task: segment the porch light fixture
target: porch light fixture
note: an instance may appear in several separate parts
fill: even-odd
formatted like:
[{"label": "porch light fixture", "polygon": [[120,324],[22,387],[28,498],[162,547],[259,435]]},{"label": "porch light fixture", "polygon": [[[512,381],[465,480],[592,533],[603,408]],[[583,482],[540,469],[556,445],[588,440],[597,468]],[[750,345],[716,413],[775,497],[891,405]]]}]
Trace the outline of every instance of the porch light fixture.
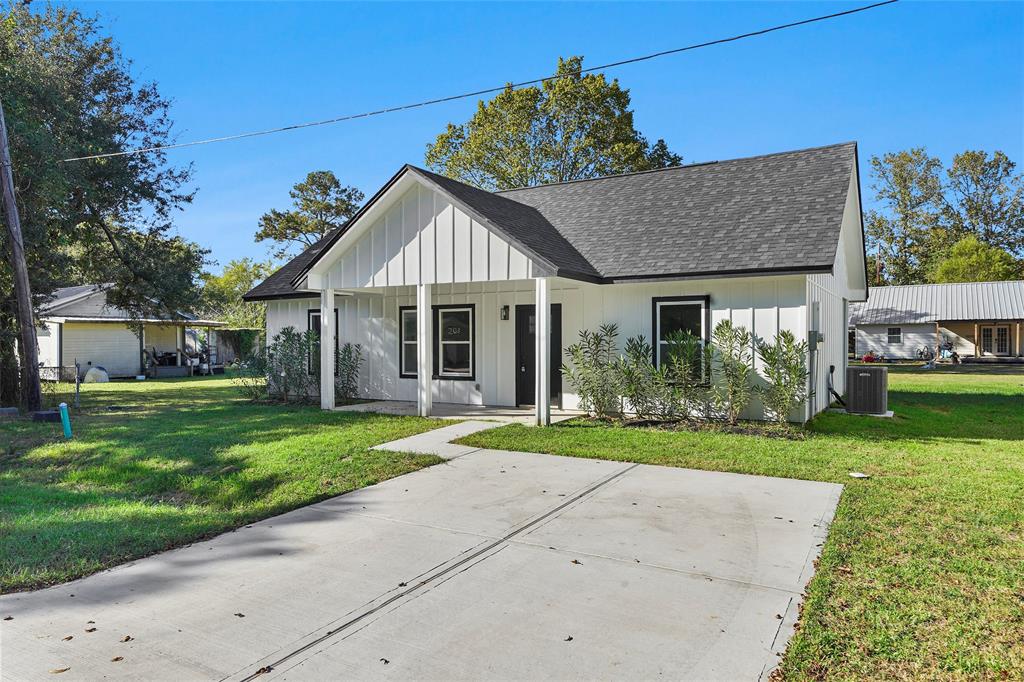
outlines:
[{"label": "porch light fixture", "polygon": [[508,305],[503,305],[500,310],[500,319],[505,321],[509,320],[510,306]]}]

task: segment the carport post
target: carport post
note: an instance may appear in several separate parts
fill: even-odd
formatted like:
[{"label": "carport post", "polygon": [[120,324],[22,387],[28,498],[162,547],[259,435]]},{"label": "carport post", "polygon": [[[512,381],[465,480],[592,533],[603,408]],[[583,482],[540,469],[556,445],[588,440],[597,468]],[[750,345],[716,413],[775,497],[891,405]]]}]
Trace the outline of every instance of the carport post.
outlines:
[{"label": "carport post", "polygon": [[432,409],[432,382],[433,366],[431,350],[433,346],[432,342],[433,334],[432,330],[431,283],[417,285],[417,328],[416,332],[417,346],[417,400],[418,414],[423,417],[430,417]]},{"label": "carport post", "polygon": [[334,309],[334,301],[335,297],[333,288],[326,288],[321,291],[320,318],[320,382],[321,408],[325,410],[333,410],[335,406],[334,371],[335,358],[334,347],[335,332],[333,328],[335,322]]},{"label": "carport post", "polygon": [[550,279],[545,277],[536,278],[536,295],[535,308],[536,330],[535,338],[536,346],[535,353],[536,361],[535,398],[536,424],[540,426],[550,425],[550,321],[551,317],[550,304]]}]

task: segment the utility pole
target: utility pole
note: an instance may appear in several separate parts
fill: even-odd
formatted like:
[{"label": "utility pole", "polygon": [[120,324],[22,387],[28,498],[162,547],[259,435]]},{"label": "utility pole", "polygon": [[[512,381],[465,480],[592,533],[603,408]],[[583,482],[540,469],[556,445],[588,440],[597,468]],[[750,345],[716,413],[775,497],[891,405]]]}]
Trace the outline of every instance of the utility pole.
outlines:
[{"label": "utility pole", "polygon": [[34,322],[30,286],[19,217],[16,205],[12,163],[2,103],[0,101],[0,193],[5,210],[9,247],[9,255],[17,304],[17,317],[22,361],[21,374],[21,391],[24,407],[29,411],[41,410],[41,395],[36,330]]}]

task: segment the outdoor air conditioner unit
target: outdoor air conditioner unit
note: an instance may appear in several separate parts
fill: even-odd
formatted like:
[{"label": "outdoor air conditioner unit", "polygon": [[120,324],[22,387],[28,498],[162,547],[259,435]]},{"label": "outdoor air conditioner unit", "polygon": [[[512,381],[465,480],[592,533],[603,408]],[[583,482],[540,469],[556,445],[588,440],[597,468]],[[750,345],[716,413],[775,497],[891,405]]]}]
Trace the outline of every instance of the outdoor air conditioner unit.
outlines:
[{"label": "outdoor air conditioner unit", "polygon": [[859,414],[884,415],[888,413],[887,398],[887,374],[888,368],[879,366],[852,366],[847,368],[846,384],[847,392],[847,412]]}]

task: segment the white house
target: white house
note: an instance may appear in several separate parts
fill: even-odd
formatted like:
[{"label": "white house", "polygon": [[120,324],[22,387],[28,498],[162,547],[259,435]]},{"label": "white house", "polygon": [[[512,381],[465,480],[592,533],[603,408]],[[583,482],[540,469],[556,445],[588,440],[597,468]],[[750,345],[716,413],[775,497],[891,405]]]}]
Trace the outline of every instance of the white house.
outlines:
[{"label": "white house", "polygon": [[[579,401],[559,374],[563,349],[583,331],[607,322],[618,323],[622,340],[637,334],[660,340],[673,329],[688,329],[707,340],[715,323],[727,318],[766,339],[787,328],[799,339],[821,338],[810,358],[812,396],[800,420],[827,408],[826,376],[833,365],[837,390],[843,391],[848,302],[866,298],[866,277],[856,143],[491,193],[409,165],[399,170],[344,227],[331,233],[245,295],[247,299],[267,301],[267,339],[286,327],[317,329],[341,342],[361,343],[365,358],[360,391],[367,398],[416,401],[420,415],[429,415],[434,402],[492,406],[534,405],[538,423],[549,423],[551,405],[574,409]],[[330,344],[322,344],[321,372],[328,383],[334,370]],[[322,407],[333,408],[333,391],[322,391]],[[747,417],[762,417],[760,405],[753,405]]]},{"label": "white house", "polygon": [[858,357],[870,352],[891,359],[917,359],[919,350],[943,348],[957,352],[960,357],[990,361],[1024,357],[1024,281],[1006,281],[870,287],[868,301],[851,306],[850,327],[854,336],[853,349]]},{"label": "white house", "polygon": [[83,374],[92,366],[103,367],[111,377],[134,376],[145,372],[148,355],[151,375],[187,375],[185,354],[189,347],[186,329],[207,328],[211,331],[223,323],[200,319],[183,312],[172,319],[147,319],[134,321],[141,324],[141,338],[132,328],[133,321],[127,312],[107,303],[107,292],[111,284],[75,286],[58,289],[51,300],[41,307],[37,327],[37,334],[40,364],[44,367],[73,367],[77,361]]}]

